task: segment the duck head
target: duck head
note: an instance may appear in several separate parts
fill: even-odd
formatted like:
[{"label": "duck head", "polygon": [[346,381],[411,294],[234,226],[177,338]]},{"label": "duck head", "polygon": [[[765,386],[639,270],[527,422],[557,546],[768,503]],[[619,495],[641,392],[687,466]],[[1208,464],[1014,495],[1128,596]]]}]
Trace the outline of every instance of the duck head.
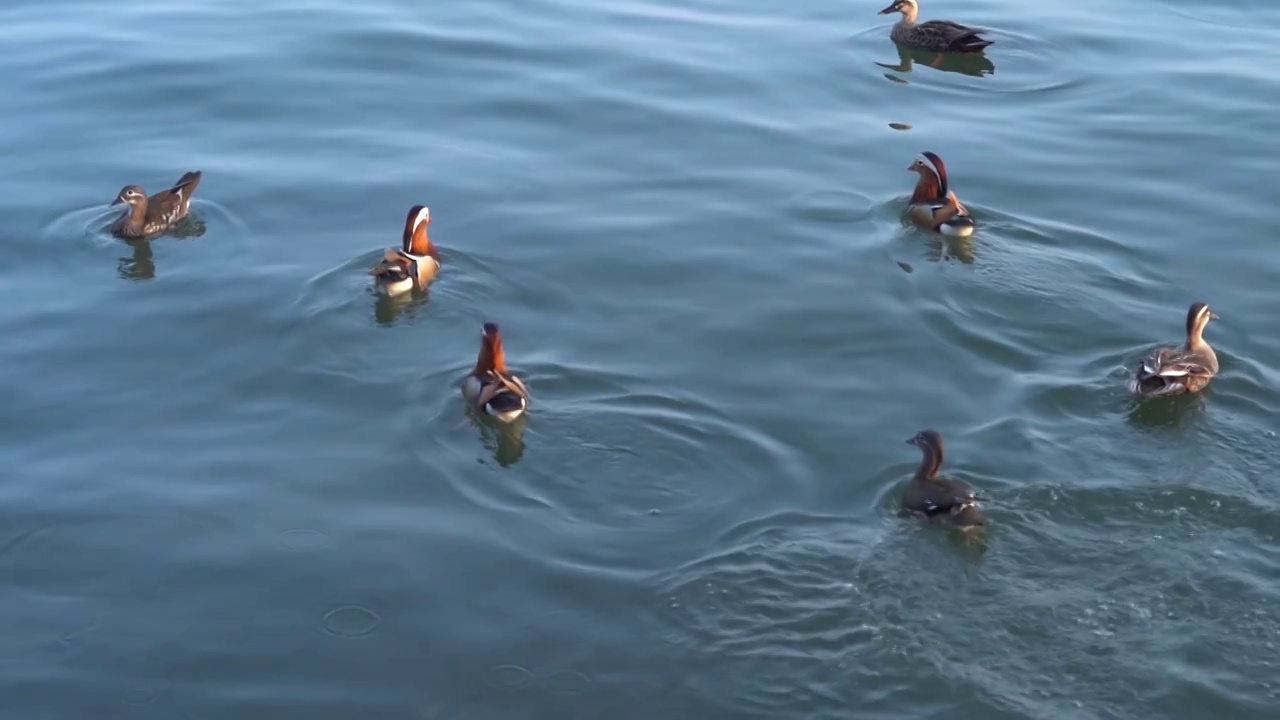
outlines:
[{"label": "duck head", "polygon": [[500,329],[496,323],[488,322],[482,326],[482,341],[476,364],[473,371],[473,375],[483,375],[493,371],[500,372],[506,372],[505,359]]},{"label": "duck head", "polygon": [[877,13],[880,15],[887,15],[898,11],[909,18],[914,18],[918,11],[918,5],[916,0],[897,0]]},{"label": "duck head", "polygon": [[1190,306],[1186,321],[1187,339],[1189,346],[1203,341],[1202,335],[1205,328],[1210,320],[1220,320],[1219,316],[1212,312],[1206,303],[1197,301]]},{"label": "duck head", "polygon": [[142,208],[144,211],[147,203],[147,196],[143,188],[137,185],[130,185],[123,187],[111,205],[127,204],[134,208]]},{"label": "duck head", "polygon": [[943,440],[937,431],[930,429],[925,429],[905,441],[909,444],[915,445],[921,449],[923,455],[921,465],[917,473],[918,477],[929,478],[934,477],[942,463],[944,452]]},{"label": "duck head", "polygon": [[925,151],[915,157],[908,170],[917,173],[919,177],[913,197],[911,202],[940,201],[946,198],[949,192],[947,169],[941,158],[933,152]]},{"label": "duck head", "polygon": [[406,218],[402,242],[402,250],[407,254],[420,257],[428,255],[432,249],[427,230],[431,217],[429,208],[422,205],[415,205],[410,209]]}]

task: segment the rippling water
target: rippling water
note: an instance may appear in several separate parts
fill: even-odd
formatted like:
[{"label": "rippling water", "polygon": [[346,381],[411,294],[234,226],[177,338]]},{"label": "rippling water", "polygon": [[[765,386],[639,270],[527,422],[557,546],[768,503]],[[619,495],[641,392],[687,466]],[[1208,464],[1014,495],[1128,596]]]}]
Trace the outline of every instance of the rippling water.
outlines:
[{"label": "rippling water", "polygon": [[[1273,189],[1280,9],[1274,2],[925,0],[923,14],[987,26],[996,40],[984,63],[898,52],[876,2],[494,0],[464,3],[215,0],[200,4],[16,0],[0,10],[6,160],[0,173],[0,462],[7,471],[0,487],[0,687],[7,716],[25,718],[850,718],[1266,718],[1280,702],[1280,514],[1274,240],[1280,230]],[[989,532],[970,540],[898,521],[893,509],[918,456],[901,441],[926,425],[948,437],[948,471],[991,494]],[[1204,397],[1137,407],[1124,392],[1124,368],[1154,343],[1178,340],[1187,305],[1202,298],[1224,318],[1209,328],[1224,370]],[[486,319],[503,323],[509,359],[534,390],[534,413],[520,433],[473,425],[456,394]],[[430,203],[445,269],[427,296],[396,304],[374,299],[365,275],[414,203]],[[206,173],[184,235],[126,244],[104,233],[114,193],[131,182],[155,192],[190,168]],[[938,151],[981,228],[970,241],[944,244],[901,222],[913,154]]]}]

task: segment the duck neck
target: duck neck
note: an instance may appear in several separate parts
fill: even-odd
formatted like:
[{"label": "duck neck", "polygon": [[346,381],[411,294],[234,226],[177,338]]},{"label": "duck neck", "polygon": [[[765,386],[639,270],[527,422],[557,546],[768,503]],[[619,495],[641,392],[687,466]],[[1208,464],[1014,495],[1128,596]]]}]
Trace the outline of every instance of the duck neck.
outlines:
[{"label": "duck neck", "polygon": [[921,172],[911,199],[912,203],[938,202],[944,200],[941,190],[941,185],[937,177],[930,173],[925,172]]},{"label": "duck neck", "polygon": [[1207,344],[1203,338],[1203,332],[1204,328],[1202,324],[1201,326],[1194,326],[1189,330],[1186,341],[1187,347],[1193,349],[1202,348]]},{"label": "duck neck", "polygon": [[942,462],[942,452],[936,448],[932,447],[924,447],[922,459],[915,476],[917,479],[928,480],[935,478]]},{"label": "duck neck", "polygon": [[906,4],[901,10],[902,17],[897,24],[903,26],[915,26],[918,15],[918,7],[913,4]]},{"label": "duck neck", "polygon": [[144,234],[144,230],[147,207],[145,198],[136,204],[131,204],[126,211],[124,225],[128,228],[130,233],[136,235],[140,235]]},{"label": "duck neck", "polygon": [[423,222],[416,227],[406,246],[403,251],[405,254],[415,258],[421,258],[433,255],[433,247],[429,239],[427,227],[427,223]]},{"label": "duck neck", "polygon": [[491,372],[506,373],[504,352],[500,340],[486,340],[483,344],[472,374],[476,376],[484,376]]}]

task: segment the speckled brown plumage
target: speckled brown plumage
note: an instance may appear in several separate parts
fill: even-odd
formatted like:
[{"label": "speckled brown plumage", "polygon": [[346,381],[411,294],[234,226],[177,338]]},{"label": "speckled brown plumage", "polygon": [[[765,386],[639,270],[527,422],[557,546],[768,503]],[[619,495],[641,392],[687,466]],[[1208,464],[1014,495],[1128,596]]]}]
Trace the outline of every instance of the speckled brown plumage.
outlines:
[{"label": "speckled brown plumage", "polygon": [[148,197],[141,186],[131,185],[123,187],[111,205],[125,204],[129,207],[112,225],[113,234],[126,238],[141,238],[163,233],[188,215],[191,198],[203,177],[200,171],[186,172],[171,188]]}]

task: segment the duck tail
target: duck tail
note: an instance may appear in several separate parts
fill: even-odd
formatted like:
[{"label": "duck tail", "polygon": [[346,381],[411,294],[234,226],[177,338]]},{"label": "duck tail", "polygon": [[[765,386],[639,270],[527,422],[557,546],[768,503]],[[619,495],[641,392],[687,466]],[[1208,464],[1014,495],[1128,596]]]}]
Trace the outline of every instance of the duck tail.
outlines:
[{"label": "duck tail", "polygon": [[188,197],[192,194],[200,182],[202,177],[202,171],[190,171],[185,173],[174,185],[172,189],[175,190],[182,188],[186,188]]},{"label": "duck tail", "polygon": [[962,52],[980,52],[994,43],[994,41],[974,35],[961,39],[957,44],[958,48]]}]

